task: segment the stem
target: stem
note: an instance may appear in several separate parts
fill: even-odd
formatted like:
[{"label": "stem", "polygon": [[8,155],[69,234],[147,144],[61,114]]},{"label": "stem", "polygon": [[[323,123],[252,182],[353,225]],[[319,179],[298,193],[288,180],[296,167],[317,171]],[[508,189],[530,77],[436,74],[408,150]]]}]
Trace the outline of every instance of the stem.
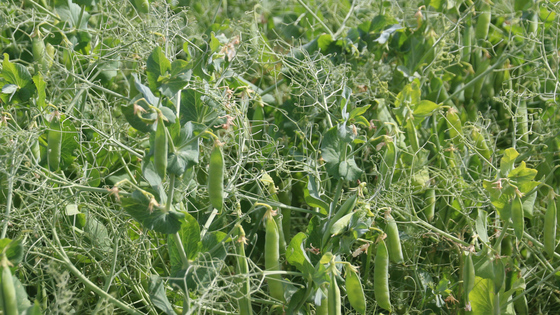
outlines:
[{"label": "stem", "polygon": [[261,96],[265,95],[269,93],[275,89],[280,85],[284,83],[286,81],[285,78],[284,78],[277,81],[276,82],[276,83],[271,86],[270,86],[264,90],[259,93]]},{"label": "stem", "polygon": [[317,16],[313,10],[306,5],[303,1],[304,0],[297,0],[299,4],[303,6],[308,12],[310,14],[314,17],[331,36],[331,37],[335,37],[333,33],[325,23]]},{"label": "stem", "polygon": [[330,205],[328,218],[329,217],[330,218],[334,213],[334,211],[338,201],[340,198],[342,191],[342,180],[339,180],[336,187],[335,194],[333,200]]},{"label": "stem", "polygon": [[165,207],[165,211],[166,213],[170,211],[170,208],[173,201],[174,195],[174,188],[175,184],[176,176],[175,174],[170,174],[169,178],[170,178],[169,188],[166,206]]},{"label": "stem", "polygon": [[[13,197],[12,199],[13,191],[13,181],[15,173],[11,175],[9,175],[8,180],[8,185],[6,206],[5,213],[5,218],[3,224],[2,231],[0,235],[0,238],[3,239],[6,237],[9,220],[10,215],[11,211],[12,203]],[[13,163],[13,158],[12,161]]]},{"label": "stem", "polygon": [[207,220],[207,221],[204,226],[202,231],[201,232],[201,239],[204,239],[204,237],[218,212],[218,210],[216,209],[212,209],[212,212]]},{"label": "stem", "polygon": [[182,263],[182,269],[187,269],[189,266],[189,262],[185,252],[179,232],[173,234],[173,238],[176,244],[175,244],[179,253]]}]

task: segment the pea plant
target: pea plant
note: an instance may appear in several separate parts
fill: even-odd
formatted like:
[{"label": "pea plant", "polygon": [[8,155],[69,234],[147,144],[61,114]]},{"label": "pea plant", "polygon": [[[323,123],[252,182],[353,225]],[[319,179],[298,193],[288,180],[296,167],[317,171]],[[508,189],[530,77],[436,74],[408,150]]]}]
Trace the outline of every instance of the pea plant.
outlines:
[{"label": "pea plant", "polygon": [[0,269],[0,309],[5,314],[122,314],[510,314],[557,313],[560,309],[558,236],[560,117],[558,93],[559,60],[558,55],[559,8],[556,1],[368,1],[218,1],[11,0],[0,3],[0,45],[3,54],[0,70]]}]

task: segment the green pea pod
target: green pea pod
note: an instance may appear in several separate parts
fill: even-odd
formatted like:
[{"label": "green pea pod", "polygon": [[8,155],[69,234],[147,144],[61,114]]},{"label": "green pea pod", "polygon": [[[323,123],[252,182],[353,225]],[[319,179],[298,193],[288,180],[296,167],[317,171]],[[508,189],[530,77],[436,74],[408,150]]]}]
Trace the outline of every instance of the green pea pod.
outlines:
[{"label": "green pea pod", "polygon": [[334,236],[341,234],[348,225],[353,215],[353,213],[349,213],[335,222],[330,228],[329,235]]},{"label": "green pea pod", "polygon": [[[514,306],[515,308],[516,314],[521,315],[527,315],[529,314],[528,309],[528,305],[526,297],[527,296],[523,294],[521,298],[517,298],[514,302]],[[523,293],[523,289],[520,289],[525,287],[525,282],[524,278],[520,277],[519,280],[521,282],[518,286],[522,288],[516,290],[516,298],[518,296],[517,295],[521,295]]]},{"label": "green pea pod", "polygon": [[509,235],[507,235],[502,239],[501,246],[501,255],[508,257],[509,257],[512,255],[513,251],[513,246],[511,238]]},{"label": "green pea pod", "polygon": [[377,302],[380,307],[388,311],[391,311],[391,305],[390,298],[388,277],[389,255],[386,244],[383,240],[380,240],[377,249],[377,253],[375,258],[374,279],[374,295]]},{"label": "green pea pod", "polygon": [[[283,180],[280,185],[280,189],[278,192],[278,199],[281,203],[286,205],[291,206],[292,199],[292,195],[291,188],[292,187],[290,178],[286,179],[288,180]],[[285,239],[291,239],[291,209],[282,208],[282,226],[283,224],[282,231],[283,229]]]},{"label": "green pea pod", "polygon": [[58,171],[60,167],[60,163],[62,143],[62,131],[60,119],[56,110],[49,125],[49,129],[47,139],[47,160],[49,167],[50,171]]},{"label": "green pea pod", "polygon": [[475,270],[472,258],[472,253],[466,252],[464,253],[463,278],[463,287],[465,299],[465,304],[468,304],[469,300],[469,294],[474,287],[475,281]]},{"label": "green pea pod", "polygon": [[[265,215],[266,219],[265,240],[265,265],[266,271],[276,271],[281,270],[279,262],[280,257],[279,240],[279,232],[277,224],[272,215],[272,210],[269,210]],[[284,290],[280,275],[274,274],[266,277],[268,282],[269,292],[272,297],[280,301],[284,301]]]},{"label": "green pea pod", "polygon": [[492,161],[492,152],[489,148],[485,139],[483,135],[476,129],[476,128],[472,130],[472,137],[475,142],[475,147],[478,153],[488,161]]},{"label": "green pea pod", "polygon": [[464,134],[462,128],[462,123],[460,118],[456,109],[452,107],[447,111],[446,118],[449,130],[449,135],[452,140],[457,147],[463,148],[463,142]]},{"label": "green pea pod", "polygon": [[223,206],[224,165],[224,161],[222,152],[221,147],[218,143],[216,143],[211,153],[208,174],[208,191],[211,204],[216,209],[221,213]]},{"label": "green pea pod", "polygon": [[516,195],[514,199],[510,201],[511,203],[511,216],[513,224],[515,235],[519,241],[521,240],[523,235],[524,229],[524,214],[523,205],[520,197]]},{"label": "green pea pod", "polygon": [[354,270],[354,267],[346,265],[346,274],[345,285],[348,298],[351,306],[360,314],[366,314],[366,304],[365,297],[362,285],[360,280],[357,274]]},{"label": "green pea pod", "polygon": [[483,4],[478,9],[479,14],[477,20],[475,32],[475,38],[478,40],[483,40],[487,38],[491,21],[492,16],[490,3],[485,0],[479,1]]},{"label": "green pea pod", "polygon": [[252,308],[250,290],[250,284],[249,271],[248,264],[245,252],[245,232],[240,224],[236,224],[236,233],[237,237],[235,247],[236,248],[237,272],[238,275],[245,278],[240,279],[240,286],[238,294],[238,298],[239,312],[240,315],[253,315]]},{"label": "green pea pod", "polygon": [[555,200],[551,198],[548,200],[548,204],[545,216],[544,229],[544,245],[545,251],[550,258],[552,258],[554,254],[556,246],[557,214],[557,210]]},{"label": "green pea pod", "polygon": [[252,126],[251,130],[253,139],[259,141],[263,140],[264,128],[264,108],[262,102],[257,102],[255,106],[252,118]]},{"label": "green pea pod", "polygon": [[42,71],[46,71],[49,66],[47,57],[46,52],[46,47],[44,42],[38,29],[34,32],[34,36],[32,40],[32,51],[34,60]]},{"label": "green pea pod", "polygon": [[472,42],[473,28],[471,24],[469,23],[464,27],[462,39],[461,60],[461,61],[465,62],[469,62],[472,48]]},{"label": "green pea pod", "polygon": [[165,179],[167,168],[168,141],[166,130],[163,119],[163,114],[160,113],[158,116],[157,125],[154,142],[154,165],[157,173],[163,181]]},{"label": "green pea pod", "polygon": [[139,13],[148,13],[150,4],[149,5],[149,0],[134,0],[134,5],[136,9],[137,9]]},{"label": "green pea pod", "polygon": [[40,152],[40,144],[38,139],[34,141],[33,141],[30,150],[31,148],[31,154],[33,158],[33,162],[34,160],[37,164],[41,159]]},{"label": "green pea pod", "polygon": [[385,231],[387,235],[387,239],[389,255],[390,259],[393,263],[400,264],[404,261],[403,256],[401,244],[399,234],[398,227],[393,217],[389,214],[386,218],[387,222]]},{"label": "green pea pod", "polygon": [[331,273],[331,279],[328,291],[328,315],[340,315],[342,314],[341,305],[341,298],[340,289],[338,286],[336,279],[336,275],[333,274],[335,273]]},{"label": "green pea pod", "polygon": [[7,258],[4,256],[2,263],[2,270],[1,281],[2,279],[1,288],[1,293],[3,305],[3,315],[18,315],[17,299],[14,285],[11,272],[9,267]]},{"label": "green pea pod", "polygon": [[412,148],[415,153],[419,150],[419,144],[416,127],[415,127],[414,123],[414,119],[412,117],[408,117],[405,125],[407,137]]},{"label": "green pea pod", "polygon": [[436,197],[436,193],[434,188],[430,188],[428,189],[427,189],[424,195],[425,200],[427,205],[424,209],[424,214],[428,222],[432,221],[435,214]]},{"label": "green pea pod", "polygon": [[517,122],[517,138],[522,140],[527,143],[529,142],[529,138],[528,117],[527,106],[526,101],[522,100],[519,104],[517,108],[517,114],[516,112]]}]

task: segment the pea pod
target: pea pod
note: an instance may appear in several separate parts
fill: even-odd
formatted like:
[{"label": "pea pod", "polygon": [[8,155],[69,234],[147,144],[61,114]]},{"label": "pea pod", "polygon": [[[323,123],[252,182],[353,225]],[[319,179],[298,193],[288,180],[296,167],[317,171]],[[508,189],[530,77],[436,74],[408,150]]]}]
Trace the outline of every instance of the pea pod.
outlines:
[{"label": "pea pod", "polygon": [[472,42],[473,28],[469,21],[465,26],[463,31],[462,42],[461,57],[461,61],[465,62],[469,62],[472,48]]},{"label": "pea pod", "polygon": [[[281,181],[280,188],[278,192],[278,199],[281,203],[286,205],[291,206],[292,199],[291,188],[291,180],[290,178],[285,181]],[[282,226],[283,224],[282,231],[283,229],[285,239],[291,239],[291,209],[282,208]]]},{"label": "pea pod", "polygon": [[360,280],[353,266],[346,265],[346,274],[345,285],[349,302],[352,307],[360,314],[366,314],[366,304],[365,297],[362,285]]},{"label": "pea pod", "polygon": [[238,294],[238,298],[239,312],[240,315],[253,315],[252,309],[250,291],[250,283],[248,263],[246,258],[244,244],[245,246],[245,232],[240,224],[236,224],[236,230],[237,238],[235,246],[236,250],[237,270],[237,275],[244,277],[240,281],[240,286]]},{"label": "pea pod", "polygon": [[435,214],[436,196],[435,189],[433,188],[428,188],[425,193],[424,195],[425,201],[427,205],[424,209],[424,214],[428,222],[432,221]]},{"label": "pea pod", "polygon": [[158,117],[154,143],[154,165],[157,173],[163,181],[165,179],[167,168],[168,141],[166,130],[163,119],[163,114],[159,113]]},{"label": "pea pod", "polygon": [[391,311],[391,305],[390,298],[388,277],[389,255],[386,244],[383,240],[380,240],[377,249],[377,253],[375,258],[374,281],[374,295],[378,305],[382,308],[388,311]]},{"label": "pea pod", "polygon": [[[515,308],[516,314],[521,315],[525,315],[529,314],[528,309],[528,305],[527,301],[526,296],[524,293],[521,298],[517,298],[514,302],[514,306]],[[525,279],[521,277],[517,280],[521,283],[517,286],[521,288],[516,290],[516,297],[522,294],[523,292],[523,288],[525,288]]]},{"label": "pea pod", "polygon": [[[277,224],[273,217],[272,210],[268,210],[265,216],[266,220],[265,239],[265,265],[266,271],[276,271],[281,270],[279,262],[280,257],[279,248],[279,232]],[[270,295],[277,300],[284,301],[284,290],[280,275],[276,274],[266,276],[268,283]]]},{"label": "pea pod", "polygon": [[357,194],[354,194],[343,203],[338,209],[329,221],[322,240],[322,246],[324,246],[333,232],[333,226],[338,222],[351,211],[355,207],[357,200]]},{"label": "pea pod", "polygon": [[323,300],[322,298],[321,301],[321,305],[318,305],[316,308],[316,315],[328,315],[328,303],[329,301],[327,296],[324,296]]},{"label": "pea pod", "polygon": [[399,234],[398,227],[393,217],[389,213],[386,218],[387,222],[385,231],[387,235],[387,239],[389,256],[390,260],[394,263],[399,264],[403,262],[403,256],[401,244]]},{"label": "pea pod", "polygon": [[342,314],[341,305],[341,298],[340,289],[338,286],[336,279],[336,275],[333,273],[331,273],[331,279],[330,284],[328,290],[328,315],[340,315]]},{"label": "pea pod", "polygon": [[5,255],[2,261],[1,289],[1,293],[3,305],[3,315],[18,315],[17,299],[15,289],[11,272],[9,267],[7,257],[6,259]]},{"label": "pea pod", "polygon": [[61,124],[58,112],[55,111],[49,125],[49,129],[47,139],[47,160],[49,167],[50,171],[58,171],[60,167],[60,163],[62,143],[62,133]]},{"label": "pea pod", "polygon": [[223,206],[223,193],[224,171],[224,161],[221,146],[216,142],[211,153],[208,174],[208,191],[211,204],[216,209],[221,213]]},{"label": "pea pod", "polygon": [[474,287],[475,281],[475,271],[471,253],[467,252],[464,253],[463,278],[463,287],[465,299],[465,304],[469,304],[469,294]]},{"label": "pea pod", "polygon": [[48,69],[49,65],[46,52],[46,47],[44,42],[38,29],[38,27],[34,33],[34,36],[32,40],[32,48],[33,58],[36,63],[41,71],[45,71]]},{"label": "pea pod", "polygon": [[544,245],[545,251],[550,258],[553,257],[556,245],[557,215],[557,210],[555,200],[551,198],[548,200],[548,204],[545,216],[544,229]]},{"label": "pea pod", "polygon": [[412,148],[415,153],[419,150],[419,144],[416,127],[415,127],[414,123],[414,119],[412,117],[408,117],[405,125],[407,137]]},{"label": "pea pod", "polygon": [[487,38],[491,21],[492,14],[491,11],[491,7],[490,3],[485,0],[480,0],[482,4],[478,10],[479,14],[477,20],[475,32],[475,38],[478,40],[483,40]]},{"label": "pea pod", "polygon": [[511,203],[511,216],[513,224],[515,235],[519,241],[521,240],[523,235],[524,229],[524,214],[523,205],[520,197],[516,195],[514,199],[510,201]]},{"label": "pea pod", "polygon": [[463,147],[463,143],[462,139],[464,138],[464,134],[462,128],[462,123],[459,116],[457,111],[455,108],[451,107],[447,112],[446,116],[446,120],[448,125],[449,131],[449,135],[452,140],[457,147],[461,148]]},{"label": "pea pod", "polygon": [[150,4],[149,5],[149,0],[134,0],[134,5],[136,9],[137,9],[139,13],[148,13]]},{"label": "pea pod", "polygon": [[476,128],[472,130],[472,137],[475,142],[475,148],[478,153],[488,161],[492,161],[492,152],[489,148],[485,139],[483,135],[476,129]]}]

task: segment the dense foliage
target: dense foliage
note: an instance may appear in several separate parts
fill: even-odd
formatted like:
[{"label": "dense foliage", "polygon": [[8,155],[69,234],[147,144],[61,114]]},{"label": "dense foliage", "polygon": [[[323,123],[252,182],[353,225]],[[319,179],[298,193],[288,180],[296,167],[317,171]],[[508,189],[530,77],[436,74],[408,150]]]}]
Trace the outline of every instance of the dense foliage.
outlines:
[{"label": "dense foliage", "polygon": [[75,313],[184,314],[410,314],[528,314],[560,312],[560,252],[557,229],[560,186],[559,0],[424,0],[417,1],[333,0],[312,1],[188,0],[9,0],[0,2],[0,45],[3,56],[0,71],[0,269],[0,309],[5,314]]}]

